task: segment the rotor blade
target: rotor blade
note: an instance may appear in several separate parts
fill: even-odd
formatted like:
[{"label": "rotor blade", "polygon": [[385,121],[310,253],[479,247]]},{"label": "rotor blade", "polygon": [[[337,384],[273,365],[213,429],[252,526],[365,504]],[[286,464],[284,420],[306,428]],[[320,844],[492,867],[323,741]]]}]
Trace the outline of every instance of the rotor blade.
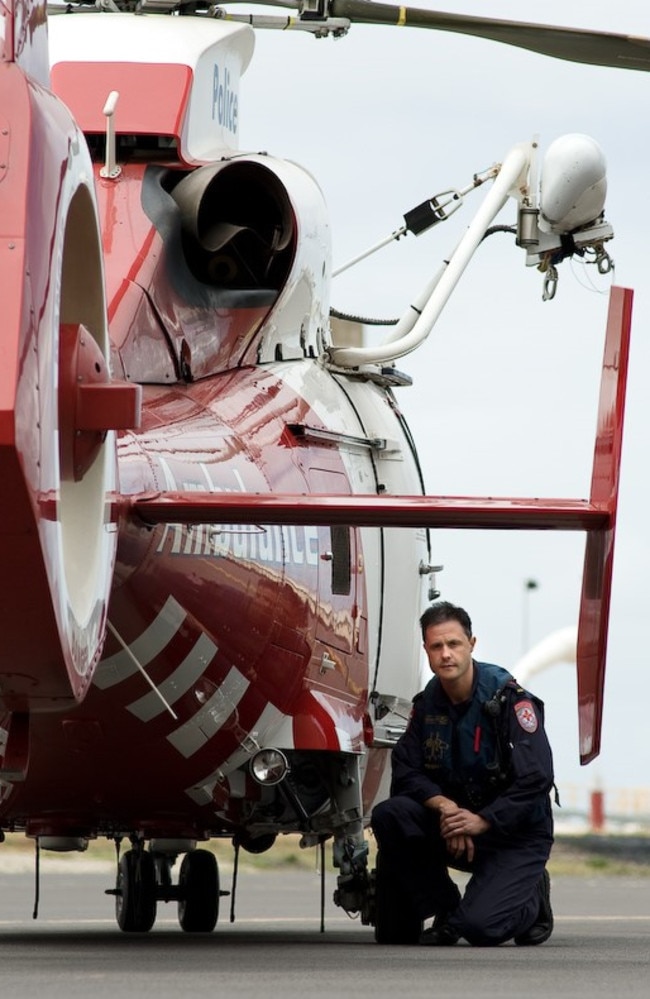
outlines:
[{"label": "rotor blade", "polygon": [[373,2],[369,0],[330,0],[328,12],[333,17],[349,19],[351,23],[380,24],[426,28],[470,35],[519,47],[541,54],[570,61],[602,66],[645,71],[650,71],[650,39],[645,38],[530,23],[453,14]]}]

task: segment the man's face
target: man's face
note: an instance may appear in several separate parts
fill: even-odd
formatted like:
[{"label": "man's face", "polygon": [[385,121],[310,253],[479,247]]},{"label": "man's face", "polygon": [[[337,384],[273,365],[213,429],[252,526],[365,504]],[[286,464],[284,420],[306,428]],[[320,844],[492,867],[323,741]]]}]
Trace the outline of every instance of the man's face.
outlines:
[{"label": "man's face", "polygon": [[460,682],[471,680],[472,672],[472,654],[476,639],[468,637],[462,627],[457,621],[453,620],[430,626],[426,629],[424,645],[432,672],[439,677],[442,683],[456,685]]}]

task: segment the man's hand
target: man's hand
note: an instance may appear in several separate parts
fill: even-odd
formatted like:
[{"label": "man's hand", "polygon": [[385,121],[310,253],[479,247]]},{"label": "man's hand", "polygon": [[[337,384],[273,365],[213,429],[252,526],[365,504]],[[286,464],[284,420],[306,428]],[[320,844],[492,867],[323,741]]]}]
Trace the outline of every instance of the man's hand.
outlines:
[{"label": "man's hand", "polygon": [[456,859],[460,859],[464,854],[468,862],[472,862],[475,852],[474,837],[486,832],[490,827],[489,822],[478,815],[466,809],[460,807],[451,799],[439,795],[426,800],[425,805],[440,813],[440,832],[445,840],[449,853]]},{"label": "man's hand", "polygon": [[442,795],[437,795],[427,799],[424,803],[425,806],[439,813],[441,818],[454,814],[459,810],[459,806],[452,800]]},{"label": "man's hand", "polygon": [[471,836],[459,835],[455,835],[450,837],[446,837],[445,840],[448,852],[456,859],[460,859],[465,855],[467,862],[471,863],[474,857],[475,848],[473,840]]},{"label": "man's hand", "polygon": [[490,828],[489,822],[481,816],[466,809],[457,807],[454,812],[441,813],[440,828],[442,836],[447,840],[452,838],[462,836],[469,837],[480,835]]}]

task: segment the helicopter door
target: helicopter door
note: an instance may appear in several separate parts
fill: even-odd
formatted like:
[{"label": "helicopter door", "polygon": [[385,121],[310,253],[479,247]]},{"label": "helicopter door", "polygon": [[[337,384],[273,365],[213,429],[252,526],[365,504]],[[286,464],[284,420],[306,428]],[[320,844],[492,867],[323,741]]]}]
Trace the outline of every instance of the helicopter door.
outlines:
[{"label": "helicopter door", "polygon": [[[355,651],[359,640],[358,630],[359,626],[357,592],[357,541],[355,529],[344,525],[318,527],[318,604],[315,648],[312,665],[316,665],[319,679],[327,684],[327,674],[337,672],[337,657],[333,652],[342,653],[346,658]],[[311,468],[308,473],[310,486],[313,492],[327,494],[350,494],[348,478],[340,472],[324,468]]]}]

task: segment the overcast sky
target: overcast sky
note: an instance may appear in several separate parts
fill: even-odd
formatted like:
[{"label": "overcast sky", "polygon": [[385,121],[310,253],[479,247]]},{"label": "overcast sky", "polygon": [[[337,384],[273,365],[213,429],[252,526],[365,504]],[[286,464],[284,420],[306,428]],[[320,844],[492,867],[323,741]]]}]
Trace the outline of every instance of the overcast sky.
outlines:
[{"label": "overcast sky", "polygon": [[[241,87],[242,149],[262,149],[298,161],[316,174],[331,212],[335,265],[341,264],[401,226],[403,213],[440,190],[467,185],[473,174],[502,159],[513,145],[538,134],[543,148],[564,132],[586,132],[601,144],[608,162],[607,218],[614,226],[615,283],[636,289],[611,625],[602,754],[589,768],[579,767],[575,669],[564,663],[537,676],[533,689],[545,699],[560,788],[601,783],[608,788],[648,787],[650,675],[646,638],[649,594],[646,566],[650,552],[648,445],[650,361],[648,279],[649,75],[574,65],[476,39],[412,29],[357,26],[341,41],[288,33],[263,33]],[[542,275],[526,265],[511,236],[495,236],[482,246],[426,344],[398,364],[414,378],[413,387],[396,390],[418,443],[429,492],[444,495],[587,497],[610,279],[579,263],[563,263],[555,301],[542,303]],[[478,657],[512,667],[528,646],[577,620],[584,539],[575,534],[455,532],[434,534],[434,561],[445,564],[440,580],[443,597],[466,606],[474,620]],[[480,205],[481,191],[472,194],[450,222],[418,238],[411,235],[334,281],[332,302],[338,309],[374,316],[398,316],[452,248]],[[650,36],[650,12],[644,0],[609,2],[447,2],[437,9]],[[515,223],[513,202],[497,221]],[[526,591],[525,580],[534,578],[539,588]]]}]

